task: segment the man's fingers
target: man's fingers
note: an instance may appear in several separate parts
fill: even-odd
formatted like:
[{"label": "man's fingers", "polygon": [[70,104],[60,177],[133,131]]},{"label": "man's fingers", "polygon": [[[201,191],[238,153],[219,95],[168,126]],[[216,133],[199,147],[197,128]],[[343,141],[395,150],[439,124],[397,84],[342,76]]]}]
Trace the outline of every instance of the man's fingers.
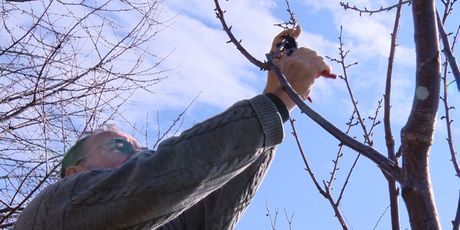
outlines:
[{"label": "man's fingers", "polygon": [[298,38],[301,32],[301,30],[300,26],[296,26],[296,27],[291,29],[287,29],[278,34],[275,38],[275,40],[280,40],[280,41],[286,36],[290,36],[296,39]]},{"label": "man's fingers", "polygon": [[323,76],[323,77],[335,79],[337,76],[337,75],[332,73],[331,71],[331,67],[325,63],[324,64],[324,60],[322,60],[325,67],[319,74],[319,76]]},{"label": "man's fingers", "polygon": [[299,36],[301,32],[301,30],[300,26],[296,26],[295,28],[285,30],[278,34],[274,39],[272,45],[272,49],[270,50],[274,51],[276,49],[276,45],[280,43],[286,36],[289,36],[295,39],[297,39]]},{"label": "man's fingers", "polygon": [[290,36],[296,39],[298,38],[301,32],[301,29],[299,25],[298,25],[294,28],[290,30],[292,30],[290,34]]}]

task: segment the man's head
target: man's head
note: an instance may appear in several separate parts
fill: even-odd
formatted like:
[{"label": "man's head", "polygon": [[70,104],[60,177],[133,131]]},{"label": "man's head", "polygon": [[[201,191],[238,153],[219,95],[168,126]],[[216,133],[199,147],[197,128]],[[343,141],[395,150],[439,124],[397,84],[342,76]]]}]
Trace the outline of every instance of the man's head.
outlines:
[{"label": "man's head", "polygon": [[120,166],[124,163],[131,157],[139,153],[142,149],[134,138],[112,127],[108,129],[100,130],[93,132],[76,142],[74,146],[66,152],[62,164],[60,175],[62,178],[76,173],[98,168],[116,168]]}]

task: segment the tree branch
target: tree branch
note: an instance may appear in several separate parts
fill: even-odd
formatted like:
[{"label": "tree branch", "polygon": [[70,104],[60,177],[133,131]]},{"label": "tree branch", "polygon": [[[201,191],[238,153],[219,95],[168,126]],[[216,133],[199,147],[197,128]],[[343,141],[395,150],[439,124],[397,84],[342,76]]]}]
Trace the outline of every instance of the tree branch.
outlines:
[{"label": "tree branch", "polygon": [[267,54],[266,56],[268,60],[267,63],[263,63],[257,60],[245,50],[243,46],[237,40],[231,32],[231,27],[228,27],[224,17],[224,13],[221,8],[218,0],[214,0],[216,7],[216,15],[222,25],[224,30],[230,38],[230,41],[234,43],[238,50],[252,63],[262,69],[266,70],[270,69],[276,74],[283,88],[287,93],[295,102],[301,110],[304,113],[328,132],[347,146],[362,154],[374,162],[387,174],[399,181],[401,178],[401,171],[396,162],[390,160],[374,149],[361,143],[350,137],[321,116],[306,105],[300,97],[296,93],[289,84],[278,68],[273,62],[271,57]]},{"label": "tree branch", "polygon": [[[328,183],[324,183],[324,190],[320,185],[313,172],[309,164],[302,146],[294,124],[295,120],[290,119],[290,123],[293,130],[292,133],[296,141],[297,145],[305,166],[305,170],[307,171],[315,186],[321,195],[327,200],[328,200],[335,214],[335,216],[344,230],[349,229],[342,214],[339,208],[340,200],[336,202],[333,197],[331,193],[331,187],[332,182]],[[337,170],[335,166],[337,165],[337,160],[334,164],[334,172]],[[348,126],[351,128],[351,125]],[[340,152],[337,154],[340,155]],[[348,182],[348,177],[347,180]]]},{"label": "tree branch", "polygon": [[453,76],[455,77],[455,80],[457,84],[457,88],[460,93],[460,71],[454,56],[451,49],[448,38],[441,20],[438,12],[436,10],[437,23],[440,36],[443,43],[444,50],[443,50],[446,57],[451,67]]},{"label": "tree branch", "polygon": [[[454,138],[452,132],[452,125],[453,121],[450,115],[450,111],[456,108],[452,106],[449,106],[448,93],[448,85],[449,85],[447,77],[448,75],[448,61],[446,55],[446,59],[443,65],[444,66],[442,79],[443,83],[442,85],[443,91],[443,95],[440,99],[442,100],[444,108],[445,115],[440,118],[445,120],[446,124],[447,134],[447,138],[446,140],[449,147],[449,151],[451,155],[451,159],[454,169],[456,173],[457,177],[460,177],[460,168],[459,163],[457,157],[457,153],[455,149],[454,142]],[[459,30],[457,30],[457,33],[453,40],[452,49],[453,49],[456,41]]]},{"label": "tree branch", "polygon": [[453,226],[453,230],[457,230],[460,229],[460,194],[459,192],[459,197],[458,202],[456,215],[454,221],[452,221]]},{"label": "tree branch", "polygon": [[364,9],[361,9],[355,6],[350,6],[349,3],[341,2],[340,1],[340,5],[346,10],[348,9],[359,12],[360,16],[364,13],[367,14],[371,15],[375,13],[377,13],[389,11],[395,8],[401,7],[401,6],[405,4],[409,4],[413,1],[411,0],[404,0],[406,1],[401,1],[397,4],[386,7],[381,7],[378,9],[374,10],[370,10],[365,7]]},{"label": "tree branch", "polygon": [[[391,128],[391,98],[392,78],[394,59],[397,45],[396,42],[400,20],[402,8],[402,0],[399,0],[399,4],[397,8],[393,29],[391,36],[390,52],[389,54],[387,70],[384,100],[384,127],[386,144],[389,158],[396,162],[399,161],[395,153],[395,143]],[[392,228],[394,230],[400,230],[399,211],[399,207],[398,200],[399,192],[394,179],[390,178],[387,178],[388,182],[389,197],[390,201]]]},{"label": "tree branch", "polygon": [[416,51],[416,84],[412,108],[406,124],[401,131],[403,179],[401,182],[402,186],[402,194],[408,210],[411,225],[413,229],[441,229],[433,194],[430,178],[429,165],[430,146],[432,145],[437,112],[439,107],[440,85],[440,52],[438,40],[439,39],[436,20],[435,4],[435,0],[414,0],[412,3],[412,13],[414,21],[414,36]]},{"label": "tree branch", "polygon": [[223,29],[227,34],[229,36],[230,40],[229,42],[233,43],[236,47],[250,62],[258,67],[262,70],[269,70],[269,66],[265,63],[258,60],[254,57],[243,47],[241,43],[242,41],[240,40],[238,41],[231,31],[232,27],[227,25],[224,15],[225,13],[221,8],[218,0],[214,0],[214,1],[216,8],[215,10],[216,16],[220,21],[223,27]]},{"label": "tree branch", "polygon": [[284,29],[289,29],[294,28],[298,25],[297,20],[295,14],[291,9],[290,5],[289,0],[286,0],[287,10],[290,16],[290,20],[283,23],[275,24],[275,26],[278,26]]},{"label": "tree branch", "polygon": [[274,64],[270,55],[266,55],[271,69],[276,75],[282,87],[297,105],[303,113],[304,113],[319,125],[333,136],[343,143],[343,144],[360,153],[375,163],[386,173],[393,178],[398,181],[401,179],[401,171],[396,162],[393,161],[387,158],[377,151],[371,147],[363,144],[351,137],[344,133],[343,132],[310,108],[304,102],[300,97],[292,88],[278,67]]}]

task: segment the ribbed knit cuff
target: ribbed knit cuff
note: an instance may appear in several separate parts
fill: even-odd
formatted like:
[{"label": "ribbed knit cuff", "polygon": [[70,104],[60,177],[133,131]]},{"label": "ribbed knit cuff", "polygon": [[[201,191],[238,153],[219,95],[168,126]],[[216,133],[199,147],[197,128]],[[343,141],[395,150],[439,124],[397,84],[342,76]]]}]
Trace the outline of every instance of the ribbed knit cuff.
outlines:
[{"label": "ribbed knit cuff", "polygon": [[289,121],[289,112],[282,100],[279,97],[272,93],[267,93],[266,96],[270,98],[277,108],[282,118],[284,124],[288,119]]},{"label": "ribbed knit cuff", "polygon": [[259,95],[249,100],[256,113],[259,118],[260,122],[266,138],[265,141],[265,146],[273,146],[281,143],[283,139],[284,134],[283,130],[283,126],[281,117],[278,112],[278,109],[275,104],[268,96],[264,95]]}]

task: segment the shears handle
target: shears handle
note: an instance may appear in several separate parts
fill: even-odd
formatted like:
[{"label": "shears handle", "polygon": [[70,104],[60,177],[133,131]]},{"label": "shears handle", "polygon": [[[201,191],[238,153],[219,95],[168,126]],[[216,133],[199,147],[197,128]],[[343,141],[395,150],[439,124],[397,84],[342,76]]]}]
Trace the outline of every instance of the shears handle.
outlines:
[{"label": "shears handle", "polygon": [[281,42],[277,44],[277,51],[281,53],[284,52],[289,56],[298,48],[296,40],[292,37],[288,35],[284,36]]}]

